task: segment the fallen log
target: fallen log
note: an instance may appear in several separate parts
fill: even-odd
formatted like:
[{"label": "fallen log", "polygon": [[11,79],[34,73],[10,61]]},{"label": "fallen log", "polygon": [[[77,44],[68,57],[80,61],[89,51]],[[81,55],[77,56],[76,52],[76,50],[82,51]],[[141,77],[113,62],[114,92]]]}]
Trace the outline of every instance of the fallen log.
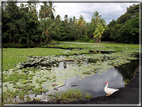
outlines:
[{"label": "fallen log", "polygon": [[74,59],[66,59],[64,60],[58,60],[58,62],[62,62],[69,61],[74,61]]}]

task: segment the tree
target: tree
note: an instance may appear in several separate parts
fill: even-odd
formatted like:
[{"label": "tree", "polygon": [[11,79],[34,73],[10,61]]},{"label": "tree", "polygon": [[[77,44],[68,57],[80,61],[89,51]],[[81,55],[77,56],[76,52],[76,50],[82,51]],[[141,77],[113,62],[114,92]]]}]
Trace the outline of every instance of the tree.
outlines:
[{"label": "tree", "polygon": [[[100,18],[101,18],[101,15],[99,15],[99,12],[95,11],[92,17],[91,22],[91,23],[95,25],[95,30],[97,26]],[[100,39],[98,37],[100,36],[97,36],[97,39]],[[93,38],[95,42],[95,38],[93,36]]]},{"label": "tree", "polygon": [[[133,5],[127,8],[127,12],[119,17],[116,21],[114,20],[111,21],[108,26],[109,28],[109,32],[107,32],[111,34],[110,35],[108,38],[113,38],[113,40],[117,42],[128,43],[138,43],[138,33],[137,33],[139,29],[138,26],[138,22],[136,20],[134,21],[135,18],[139,16],[139,4],[135,5],[134,3]],[[137,27],[133,25],[137,24]],[[133,23],[133,24],[131,23],[132,21]],[[135,39],[136,37],[137,39],[137,40]],[[127,24],[127,28],[126,26]],[[135,28],[135,32],[134,30]]]},{"label": "tree", "polygon": [[58,15],[56,17],[56,22],[59,23],[61,22],[61,17],[62,16]]},{"label": "tree", "polygon": [[137,13],[137,16],[125,22],[123,26],[119,28],[119,29],[116,33],[116,38],[118,42],[129,43],[139,43],[139,16]]},{"label": "tree", "polygon": [[97,41],[101,42],[101,39],[100,39],[105,29],[102,27],[104,26],[98,25],[94,33],[94,38],[98,37],[99,41],[98,39]]},{"label": "tree", "polygon": [[[77,22],[77,26],[78,24],[80,28],[81,26],[81,31],[80,29],[81,33],[81,39],[82,37],[82,28],[85,27],[86,23],[86,22],[81,14]],[[78,36],[78,38],[79,38],[79,37]]]},{"label": "tree", "polygon": [[99,24],[98,23],[98,21],[101,17],[101,15],[99,15],[99,12],[95,11],[92,17],[91,23],[93,23],[95,25]]},{"label": "tree", "polygon": [[[17,6],[15,2],[7,2],[4,9],[3,10],[3,16],[2,14],[3,20],[2,25],[2,29],[6,29],[4,30],[3,31],[3,42],[5,43],[9,42],[18,43],[33,43],[34,40],[37,39],[37,35],[36,35],[39,22],[38,24],[38,18],[36,17],[32,14],[26,13],[28,12],[28,8],[23,6],[25,5],[23,4],[21,4],[20,7]],[[8,38],[9,40],[6,39]]]},{"label": "tree", "polygon": [[103,19],[99,19],[98,22],[97,27],[94,33],[94,38],[98,37],[98,42],[101,42],[101,38],[103,33],[104,33],[106,26],[105,20]]},{"label": "tree", "polygon": [[64,22],[67,23],[68,23],[68,15],[65,15],[64,18]]},{"label": "tree", "polygon": [[40,18],[44,18],[44,19],[48,17],[49,15],[49,5],[48,7],[47,2],[43,2],[44,5],[41,5],[41,7],[39,15]]},{"label": "tree", "polygon": [[[2,16],[4,20],[2,23],[3,32],[4,36],[3,34],[3,40],[5,38],[4,42],[5,40],[8,42],[11,42],[13,41],[14,43],[13,38],[15,33],[16,27],[17,27],[15,23],[17,21],[13,20],[18,18],[16,17],[18,14],[18,9],[19,9],[15,2],[7,2],[6,4],[5,2],[5,7],[3,8],[3,12]],[[8,39],[8,41],[5,39],[9,38]]]},{"label": "tree", "polygon": [[55,21],[50,18],[48,19],[44,19],[46,20],[41,19],[40,22],[40,26],[42,30],[42,34],[41,38],[43,39],[45,44],[48,43],[49,43],[53,40],[52,39],[51,35],[55,35],[56,34],[56,30],[58,30],[58,27],[57,29]]},{"label": "tree", "polygon": [[76,19],[74,15],[73,20],[73,24],[77,23],[76,22]]},{"label": "tree", "polygon": [[72,24],[73,22],[72,18],[70,18],[69,23]]},{"label": "tree", "polygon": [[[47,3],[48,2],[43,2],[44,5],[41,5],[40,14],[40,18],[44,18],[44,20],[41,19],[40,23],[41,22],[40,26],[41,24],[42,33],[42,37],[41,35],[40,39],[41,37],[40,42],[42,41],[42,38],[44,38],[44,43],[49,43],[52,41],[51,32],[52,34],[52,35],[57,33],[55,33],[55,29],[57,29],[56,25],[55,27],[55,23],[54,19],[53,21],[54,17],[53,11],[55,11],[54,7],[52,3],[53,2],[49,2],[49,6]],[[46,18],[48,19],[45,19]]]},{"label": "tree", "polygon": [[57,6],[53,6],[53,4],[50,0],[49,3],[49,18],[50,16],[53,20],[54,18],[54,13],[52,12],[55,12],[55,7]]}]

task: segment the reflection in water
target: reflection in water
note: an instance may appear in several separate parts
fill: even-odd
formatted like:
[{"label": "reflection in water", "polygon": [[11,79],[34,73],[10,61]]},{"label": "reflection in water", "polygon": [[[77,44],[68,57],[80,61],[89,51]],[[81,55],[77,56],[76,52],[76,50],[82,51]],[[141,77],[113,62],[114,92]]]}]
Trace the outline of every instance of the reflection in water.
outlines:
[{"label": "reflection in water", "polygon": [[[132,61],[131,63],[122,65],[121,66],[110,69],[107,71],[102,71],[101,74],[103,75],[101,75],[97,73],[96,75],[88,76],[84,78],[78,77],[69,78],[66,80],[66,84],[62,87],[58,89],[58,92],[63,91],[65,91],[72,88],[73,89],[77,88],[81,90],[82,91],[89,91],[87,92],[91,93],[92,97],[94,97],[101,96],[107,94],[104,91],[105,83],[103,82],[107,82],[109,83],[109,87],[112,88],[117,88],[124,87],[125,85],[124,78],[127,79],[131,79],[131,75],[133,74],[135,70],[138,66],[139,65],[138,61]],[[71,68],[72,66],[66,62],[67,66],[67,68]],[[59,67],[60,69],[63,68],[63,62]],[[86,62],[85,63],[86,65]]]},{"label": "reflection in water", "polygon": [[[107,94],[104,92],[105,82],[107,82],[109,83],[108,87],[111,88],[120,88],[125,86],[125,82],[124,79],[131,79],[131,76],[134,72],[137,67],[138,67],[139,63],[138,61],[132,61],[131,63],[122,65],[118,67],[112,68],[107,71],[103,71],[102,70],[101,75],[98,73],[94,74],[96,75],[89,76],[82,78],[78,76],[77,77],[67,78],[66,80],[66,84],[58,89],[58,91],[54,90],[48,91],[50,92],[42,93],[42,95],[38,95],[37,98],[41,98],[42,100],[40,101],[47,101],[51,98],[46,96],[48,95],[55,92],[65,91],[69,89],[79,89],[83,92],[88,91],[91,95],[93,97],[102,96]],[[72,67],[76,67],[78,62],[69,61],[67,62],[60,62],[58,66],[54,70],[56,69],[57,70],[60,72],[62,72],[63,69],[72,69]],[[88,62],[89,61],[85,61],[84,64],[86,65]]]},{"label": "reflection in water", "polygon": [[130,80],[133,76],[135,70],[138,66],[139,65],[139,61],[138,60],[134,60],[136,61],[132,61],[131,63],[120,65],[122,66],[116,67],[114,68],[118,70],[118,73],[119,71],[122,75],[124,80],[125,79],[129,79]]}]

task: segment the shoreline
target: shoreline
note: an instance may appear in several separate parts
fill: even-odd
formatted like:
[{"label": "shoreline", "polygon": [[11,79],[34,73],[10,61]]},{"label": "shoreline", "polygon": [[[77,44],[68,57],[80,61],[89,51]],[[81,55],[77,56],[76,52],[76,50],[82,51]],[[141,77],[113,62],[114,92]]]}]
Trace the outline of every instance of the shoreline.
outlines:
[{"label": "shoreline", "polygon": [[58,101],[54,102],[55,101],[50,102],[40,101],[31,101],[18,103],[15,105],[20,104],[139,104],[139,69],[142,69],[139,67],[137,67],[134,73],[134,76],[125,87],[119,88],[119,91],[118,91],[113,94],[109,96],[100,96],[86,100],[82,100],[67,102],[62,102]]}]

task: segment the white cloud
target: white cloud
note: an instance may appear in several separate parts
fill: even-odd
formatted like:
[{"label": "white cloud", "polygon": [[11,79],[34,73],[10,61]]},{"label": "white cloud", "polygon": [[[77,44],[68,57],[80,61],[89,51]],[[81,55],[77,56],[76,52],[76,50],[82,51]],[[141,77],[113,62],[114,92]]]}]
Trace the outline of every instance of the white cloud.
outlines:
[{"label": "white cloud", "polygon": [[[111,1],[109,0],[109,2],[107,3],[73,3],[73,2],[72,0],[72,3],[62,2],[63,3],[59,3],[53,2],[54,6],[56,6],[55,9],[56,11],[55,16],[59,14],[61,16],[62,20],[64,20],[64,16],[67,15],[68,15],[68,18],[73,18],[74,15],[78,20],[80,15],[83,15],[85,19],[87,22],[91,22],[91,20],[92,16],[95,11],[98,11],[101,16],[102,14],[102,18],[104,18],[107,24],[112,20],[112,19],[117,20],[117,18],[124,14],[127,10],[127,6],[128,7],[133,4],[139,4],[137,3],[128,3],[132,1],[134,0],[127,0],[125,1],[130,1],[127,3],[113,3],[113,1],[117,1],[115,0],[111,0],[112,2],[112,3],[108,3]],[[65,1],[63,0],[50,0],[53,1]],[[82,1],[87,1],[85,0],[79,0]],[[91,0],[94,1],[96,0]],[[40,1],[42,0],[38,0]],[[77,0],[74,0],[75,1]]]},{"label": "white cloud", "polygon": [[101,16],[102,14],[102,18],[104,18],[106,20],[107,24],[113,19],[115,20],[127,11],[127,7],[128,7],[134,3],[55,3],[53,4],[58,7],[55,7],[56,10],[56,15],[58,15],[59,14],[62,18],[63,20],[66,13],[67,14],[69,18],[75,16],[77,18],[79,18],[80,15],[83,15],[86,21],[89,22],[91,21],[92,16],[95,11],[98,11]]}]

